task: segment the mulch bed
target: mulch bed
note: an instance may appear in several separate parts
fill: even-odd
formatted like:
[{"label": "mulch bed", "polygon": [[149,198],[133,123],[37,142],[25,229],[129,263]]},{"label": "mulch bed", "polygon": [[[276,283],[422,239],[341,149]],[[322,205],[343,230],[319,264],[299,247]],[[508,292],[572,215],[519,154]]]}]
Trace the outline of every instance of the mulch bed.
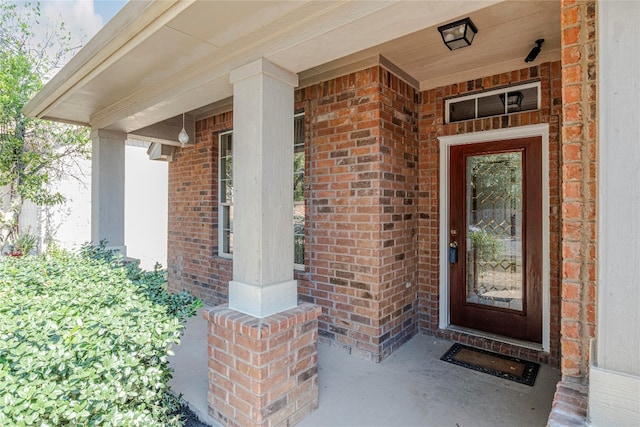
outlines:
[{"label": "mulch bed", "polygon": [[187,405],[183,405],[179,412],[182,416],[185,421],[184,427],[211,427],[211,426],[200,421],[196,415]]}]

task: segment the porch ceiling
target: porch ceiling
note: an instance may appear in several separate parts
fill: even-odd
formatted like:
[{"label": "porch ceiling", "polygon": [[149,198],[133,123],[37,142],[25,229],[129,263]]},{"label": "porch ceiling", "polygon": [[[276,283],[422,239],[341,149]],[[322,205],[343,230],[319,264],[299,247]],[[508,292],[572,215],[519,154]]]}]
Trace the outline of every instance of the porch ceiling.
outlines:
[{"label": "porch ceiling", "polygon": [[[366,58],[382,55],[419,82],[421,89],[523,67],[525,58],[537,38],[545,38],[544,50],[535,63],[559,58],[560,38],[560,9],[557,1],[473,0],[465,1],[186,1],[129,2],[43,89],[25,108],[26,115],[102,128],[131,132],[186,112],[203,109],[232,95],[228,72],[261,56],[299,74],[302,82],[316,80],[336,69],[348,69]],[[449,52],[442,42],[436,26],[470,15],[479,31],[471,47]]]}]

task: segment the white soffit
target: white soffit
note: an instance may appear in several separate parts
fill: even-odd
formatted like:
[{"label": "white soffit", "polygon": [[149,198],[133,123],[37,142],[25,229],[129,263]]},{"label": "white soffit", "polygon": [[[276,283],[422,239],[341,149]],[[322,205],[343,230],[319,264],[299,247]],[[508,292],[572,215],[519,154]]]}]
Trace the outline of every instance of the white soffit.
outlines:
[{"label": "white soffit", "polygon": [[[230,2],[224,1],[130,2],[24,109],[28,115],[130,132],[188,111],[196,110],[232,96],[229,71],[262,57],[306,78],[380,54],[420,82],[421,87],[444,78],[464,79],[464,71],[483,69],[496,70],[495,64],[518,60],[519,68],[525,67],[523,59],[533,45],[533,40],[541,36],[550,39],[543,47],[543,54],[559,46],[559,2],[547,2],[506,0],[472,1],[260,1]],[[469,15],[480,29],[471,47],[451,52],[443,45],[436,26]],[[505,25],[519,26],[523,34],[517,37]]]}]

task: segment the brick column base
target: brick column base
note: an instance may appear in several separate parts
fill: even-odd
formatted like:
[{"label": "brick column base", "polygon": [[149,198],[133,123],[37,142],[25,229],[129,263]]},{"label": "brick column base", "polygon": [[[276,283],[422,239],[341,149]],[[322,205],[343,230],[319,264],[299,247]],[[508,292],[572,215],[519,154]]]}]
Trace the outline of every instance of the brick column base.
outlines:
[{"label": "brick column base", "polygon": [[297,307],[265,318],[258,318],[230,309],[225,305],[206,310],[204,315],[208,322],[209,385],[208,398],[209,414],[225,426],[289,426],[294,425],[318,407],[318,371],[317,364],[318,318],[322,309],[312,304],[302,304]]},{"label": "brick column base", "polygon": [[566,379],[557,383],[556,392],[554,396],[551,413],[548,419],[547,427],[582,427],[587,426],[587,412],[588,394],[587,396],[588,387],[579,383],[577,380]]}]

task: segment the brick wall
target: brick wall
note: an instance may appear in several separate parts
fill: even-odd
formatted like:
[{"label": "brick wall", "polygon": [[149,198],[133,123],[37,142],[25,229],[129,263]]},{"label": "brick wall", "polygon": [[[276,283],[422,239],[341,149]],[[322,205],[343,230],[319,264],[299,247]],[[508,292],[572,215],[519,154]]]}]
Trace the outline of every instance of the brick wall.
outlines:
[{"label": "brick wall", "polygon": [[[557,365],[559,360],[560,286],[560,159],[559,138],[562,102],[560,62],[555,62],[430,90],[419,93],[407,83],[380,65],[295,91],[296,110],[305,110],[306,142],[307,234],[305,271],[297,271],[300,299],[321,306],[323,311],[319,319],[320,339],[376,361],[380,361],[418,331],[436,334],[439,314],[438,193],[439,167],[438,136],[541,123],[550,123],[551,271],[551,350],[549,355],[458,333],[445,333],[445,337],[525,358]],[[227,301],[227,284],[231,277],[231,260],[217,256],[217,179],[218,133],[232,128],[232,113],[227,113],[196,123],[196,145],[179,151],[170,167],[169,282],[172,290],[187,288],[211,305]],[[542,90],[542,110],[444,125],[443,101],[446,97],[540,79]]]},{"label": "brick wall", "polygon": [[561,34],[563,101],[562,154],[562,212],[563,220],[562,231],[561,336],[561,364],[562,380],[558,385],[548,423],[549,426],[572,425],[586,425],[589,357],[589,342],[596,334],[596,309],[597,199],[597,66],[596,1],[561,0]]},{"label": "brick wall", "polygon": [[[376,361],[381,360],[417,332],[417,206],[415,202],[417,190],[417,94],[415,89],[382,67],[377,66],[296,91],[296,110],[304,110],[307,137],[306,150],[307,219],[306,270],[295,274],[301,299],[320,305],[324,311],[319,323],[321,338]],[[232,113],[228,113],[197,122],[195,146],[179,150],[170,166],[169,281],[171,290],[187,288],[210,304],[225,303],[232,270],[231,261],[217,256],[217,180],[218,132],[232,128]]]},{"label": "brick wall", "polygon": [[169,164],[168,183],[169,200],[168,207],[168,286],[170,290],[177,292],[185,288],[209,304],[214,305],[227,302],[228,284],[232,276],[232,266],[230,260],[217,257],[218,253],[218,141],[217,132],[232,129],[232,112],[196,122],[195,144],[189,147],[177,149],[174,154],[174,161]]},{"label": "brick wall", "polygon": [[597,238],[596,209],[597,186],[596,181],[597,168],[596,87],[596,67],[595,2],[563,1],[561,14],[562,36],[562,74],[564,106],[563,110],[562,147],[563,164],[562,169],[563,182],[562,186],[563,202],[562,253],[563,257],[562,274],[562,374],[573,377],[586,376],[589,360],[589,339],[595,337],[596,295],[596,242]]},{"label": "brick wall", "polygon": [[[531,67],[428,90],[421,93],[419,128],[420,132],[419,203],[419,303],[420,329],[450,339],[532,360],[536,360],[556,366],[559,360],[560,286],[560,150],[559,142],[562,108],[562,94],[560,61]],[[549,353],[543,353],[468,335],[464,333],[438,330],[439,312],[439,282],[439,146],[438,137],[534,124],[549,123],[550,127],[549,153],[550,217],[550,246],[551,344]],[[444,100],[449,97],[538,80],[541,82],[541,109],[532,111],[447,124],[444,123]]]},{"label": "brick wall", "polygon": [[358,353],[375,361],[381,360],[417,332],[415,311],[417,262],[416,241],[417,224],[415,203],[417,156],[416,90],[382,67],[374,67],[306,88],[298,93],[297,101],[308,105],[310,158],[308,178],[308,280],[300,283],[300,298],[322,306],[323,313],[319,321],[321,340],[334,342],[345,351]]},{"label": "brick wall", "polygon": [[208,321],[209,387],[208,400],[209,414],[226,426],[261,427],[294,425],[318,407],[318,336],[317,319],[319,307],[303,304],[295,308],[261,319],[232,310],[223,304],[204,312]]},{"label": "brick wall", "polygon": [[418,91],[401,79],[384,69],[381,69],[381,129],[380,133],[382,161],[381,170],[382,174],[381,179],[382,198],[380,198],[382,227],[381,236],[383,248],[381,252],[382,283],[383,287],[381,294],[381,357],[385,357],[417,333],[417,290],[418,254],[417,250],[418,230],[417,205],[418,181],[418,112],[417,107]]}]

